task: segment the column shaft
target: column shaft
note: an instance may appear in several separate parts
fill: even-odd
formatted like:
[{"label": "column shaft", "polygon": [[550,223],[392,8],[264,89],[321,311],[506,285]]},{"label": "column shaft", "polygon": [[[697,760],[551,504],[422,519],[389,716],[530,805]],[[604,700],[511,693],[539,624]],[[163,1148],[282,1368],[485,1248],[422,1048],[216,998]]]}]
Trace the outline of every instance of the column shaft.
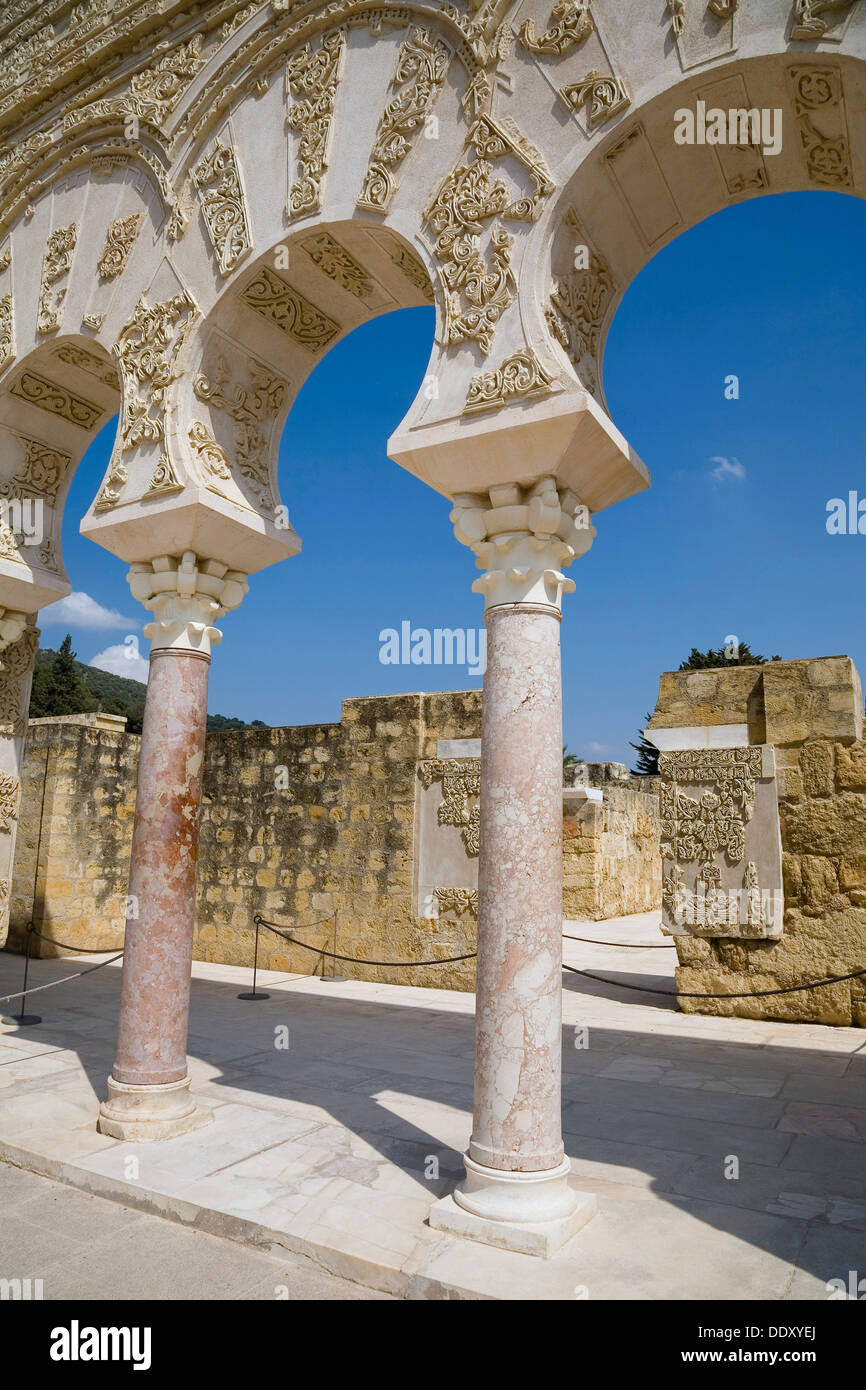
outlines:
[{"label": "column shaft", "polygon": [[146,699],[138,776],[129,890],[139,914],[127,920],[117,1052],[112,1075],[116,1081],[136,1085],[161,1085],[182,1080],[187,1074],[187,1039],[200,801],[207,706],[209,659],[169,647],[152,652]]},{"label": "column shaft", "polygon": [[483,705],[476,1023],[475,1098],[470,1158],[490,1168],[524,1172],[555,1169],[562,1161],[561,1109],[562,810],[562,728],[559,612],[550,606],[502,605],[487,609],[488,653]]}]

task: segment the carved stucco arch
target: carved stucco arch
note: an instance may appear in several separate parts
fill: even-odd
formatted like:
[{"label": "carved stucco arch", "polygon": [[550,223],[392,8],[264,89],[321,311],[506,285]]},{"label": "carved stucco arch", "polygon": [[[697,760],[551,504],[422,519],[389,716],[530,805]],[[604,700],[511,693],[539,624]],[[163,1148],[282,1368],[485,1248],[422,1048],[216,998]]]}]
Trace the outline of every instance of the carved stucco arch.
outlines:
[{"label": "carved stucco arch", "polygon": [[[35,316],[52,243],[77,228],[64,277],[62,314],[48,331],[82,337],[99,357],[167,315],[177,320],[164,345],[169,374],[156,398],[124,381],[128,409],[144,412],[152,436],[121,450],[84,530],[129,558],[147,545],[146,529],[130,506],[137,485],[146,516],[179,515],[177,470],[194,472],[208,438],[188,436],[196,422],[217,439],[196,387],[216,324],[232,335],[224,310],[280,245],[303,248],[317,237],[360,244],[392,241],[436,294],[437,332],[426,383],[390,442],[390,455],[447,496],[552,474],[596,511],[647,485],[649,476],[605,411],[601,370],[605,336],[618,301],[644,262],[677,233],[727,203],[768,190],[828,185],[813,155],[817,139],[843,143],[844,187],[858,192],[863,162],[847,112],[862,109],[866,18],[854,0],[556,0],[459,0],[453,4],[377,4],[370,0],[215,0],[191,10],[178,0],[60,0],[44,6],[16,0],[0,19],[0,129],[18,137],[0,156],[0,257],[11,256],[12,297],[0,295],[24,354],[45,340]],[[700,98],[722,105],[781,106],[787,135],[783,153],[770,159],[741,150],[674,147],[673,111]],[[811,69],[829,74],[831,98],[816,118],[795,91],[796,75]],[[568,265],[579,237],[590,246],[590,272],[575,282]],[[237,552],[262,533],[252,507],[238,520]],[[118,258],[109,284],[94,267],[100,249]],[[284,276],[290,293],[317,279],[301,251],[301,283]],[[342,247],[374,279],[379,251],[371,250],[372,266]],[[15,363],[5,354],[0,389]]]}]

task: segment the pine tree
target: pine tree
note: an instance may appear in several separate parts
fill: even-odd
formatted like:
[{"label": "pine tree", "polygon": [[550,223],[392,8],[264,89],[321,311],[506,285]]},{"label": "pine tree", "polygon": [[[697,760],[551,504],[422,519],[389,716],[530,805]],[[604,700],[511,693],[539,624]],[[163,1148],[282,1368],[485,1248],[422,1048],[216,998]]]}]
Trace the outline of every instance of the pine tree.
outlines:
[{"label": "pine tree", "polygon": [[630,746],[635,750],[637,755],[636,760],[637,766],[631,770],[636,775],[658,775],[658,764],[659,750],[646,736],[646,725],[650,720],[651,716],[648,712],[645,717],[645,727],[639,731],[639,742],[630,742]]},{"label": "pine tree", "polygon": [[52,662],[38,668],[38,679],[35,673],[30,710],[31,717],[47,717],[88,712],[96,708],[96,700],[79,674],[75,653],[71,649],[71,635],[67,634]]}]

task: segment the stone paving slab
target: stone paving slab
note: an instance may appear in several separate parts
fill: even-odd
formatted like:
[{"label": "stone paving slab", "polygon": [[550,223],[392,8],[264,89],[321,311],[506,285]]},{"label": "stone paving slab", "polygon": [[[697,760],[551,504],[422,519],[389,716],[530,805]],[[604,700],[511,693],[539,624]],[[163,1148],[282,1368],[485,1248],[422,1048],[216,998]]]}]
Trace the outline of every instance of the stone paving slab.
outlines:
[{"label": "stone paving slab", "polygon": [[[286,1258],[300,1257],[328,1273],[386,1293],[408,1298],[826,1299],[826,1281],[862,1264],[866,1213],[866,1035],[860,1030],[678,1014],[669,998],[623,990],[624,982],[671,989],[675,953],[565,941],[565,960],[617,981],[611,985],[564,974],[564,1133],[580,1187],[597,1195],[599,1214],[548,1262],[475,1244],[428,1228],[429,1206],[455,1186],[471,1127],[473,998],[465,993],[259,972],[271,999],[259,1005],[236,1000],[249,971],[195,963],[189,1047],[193,1089],[215,1118],[208,1127],[160,1144],[122,1143],[95,1132],[96,1113],[113,1053],[120,975],[117,965],[31,998],[45,1022],[30,1030],[6,1021],[0,1030],[0,1158],[122,1205]],[[610,922],[566,924],[567,933],[661,943],[657,913]],[[32,966],[35,984],[61,978],[81,966],[67,961],[39,961]],[[22,960],[0,953],[0,993],[17,987]],[[58,1233],[54,1262],[69,1261],[69,1228]],[[134,1242],[135,1224],[120,1224],[117,1238]],[[228,1279],[212,1297],[239,1297]],[[82,1286],[91,1287],[95,1268],[82,1264]]]}]

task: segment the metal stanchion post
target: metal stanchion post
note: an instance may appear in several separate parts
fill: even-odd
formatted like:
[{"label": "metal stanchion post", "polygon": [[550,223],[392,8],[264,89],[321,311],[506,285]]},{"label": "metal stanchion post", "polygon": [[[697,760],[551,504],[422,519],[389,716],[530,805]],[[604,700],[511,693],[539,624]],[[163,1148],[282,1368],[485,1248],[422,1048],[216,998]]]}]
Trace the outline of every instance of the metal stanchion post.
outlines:
[{"label": "metal stanchion post", "polygon": [[255,926],[255,943],[254,952],[253,985],[251,992],[242,992],[237,996],[240,1000],[249,1001],[257,1001],[269,999],[270,995],[264,992],[257,992],[256,986],[257,976],[257,961],[259,938],[259,920],[257,914],[254,918]]},{"label": "metal stanchion post", "polygon": [[21,1003],[21,1012],[14,1020],[21,1026],[29,1026],[39,1024],[42,1020],[41,1016],[26,1013],[27,984],[28,980],[33,925],[31,921],[27,926],[26,937],[25,962],[24,972],[23,991]]}]

